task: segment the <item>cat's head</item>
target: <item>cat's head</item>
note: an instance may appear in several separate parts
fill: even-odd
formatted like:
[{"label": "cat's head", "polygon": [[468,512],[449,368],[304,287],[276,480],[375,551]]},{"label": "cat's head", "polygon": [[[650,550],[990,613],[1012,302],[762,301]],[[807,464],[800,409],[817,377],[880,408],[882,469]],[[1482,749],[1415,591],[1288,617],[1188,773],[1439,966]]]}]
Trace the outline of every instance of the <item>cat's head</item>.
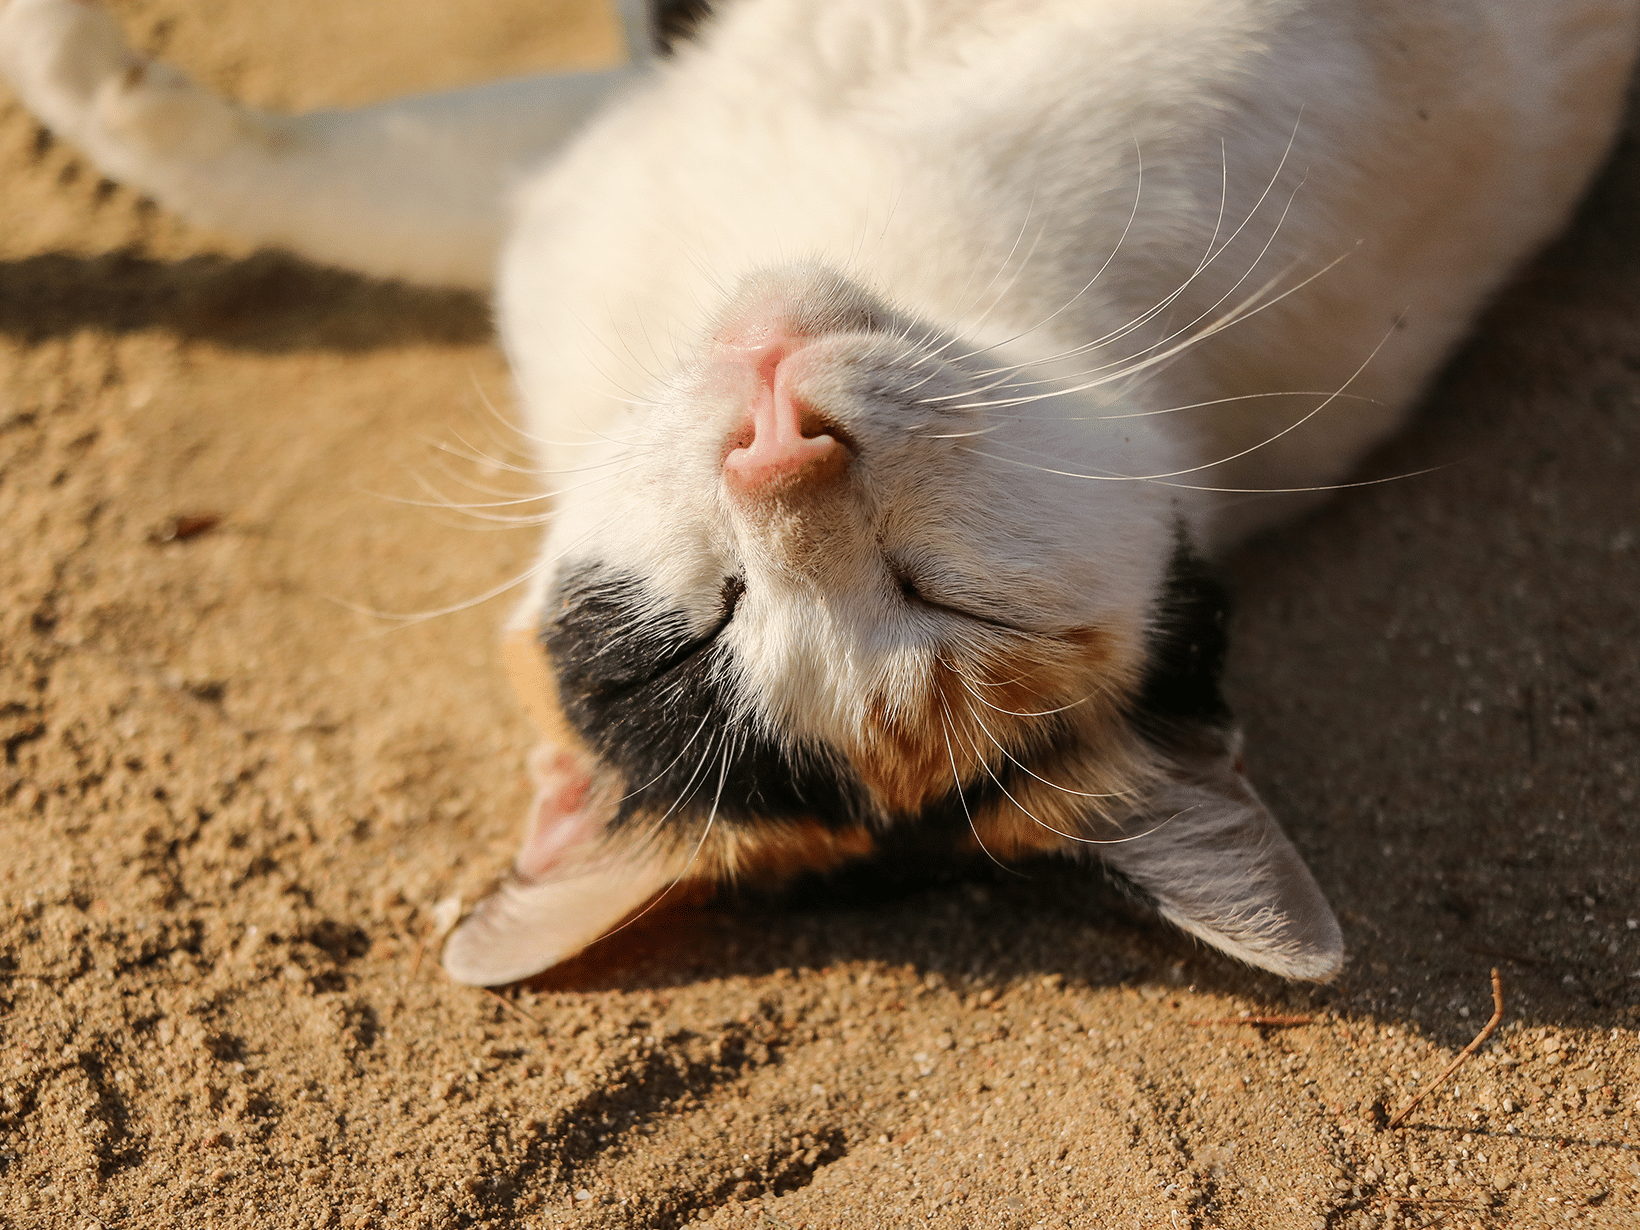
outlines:
[{"label": "cat's head", "polygon": [[1004,861],[1056,851],[1117,874],[1183,928],[1244,959],[1293,977],[1328,978],[1342,955],[1337,926],[1304,866],[1240,774],[1231,719],[1217,695],[1225,603],[1194,557],[1169,488],[1139,480],[1173,455],[1148,419],[1102,417],[1092,395],[1040,399],[1053,373],[939,332],[826,268],[803,265],[761,273],[733,290],[678,368],[657,381],[587,467],[608,472],[562,499],[513,654],[523,693],[547,735],[536,765],[540,789],[512,875],[452,936],[445,964],[461,980],[491,984],[525,976],[569,956],[680,879],[773,881],[920,844],[983,852]]}]

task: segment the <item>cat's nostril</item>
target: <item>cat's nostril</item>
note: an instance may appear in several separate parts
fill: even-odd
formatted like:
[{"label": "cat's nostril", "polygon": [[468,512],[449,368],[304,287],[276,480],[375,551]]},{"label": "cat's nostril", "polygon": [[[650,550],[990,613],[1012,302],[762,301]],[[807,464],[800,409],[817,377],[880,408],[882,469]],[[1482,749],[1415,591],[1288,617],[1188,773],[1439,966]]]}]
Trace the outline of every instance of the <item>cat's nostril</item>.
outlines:
[{"label": "cat's nostril", "polygon": [[724,461],[724,478],[733,488],[746,493],[774,492],[794,488],[809,488],[833,482],[843,474],[855,453],[848,435],[791,387],[789,381],[772,367],[758,389],[748,421],[736,437]]}]

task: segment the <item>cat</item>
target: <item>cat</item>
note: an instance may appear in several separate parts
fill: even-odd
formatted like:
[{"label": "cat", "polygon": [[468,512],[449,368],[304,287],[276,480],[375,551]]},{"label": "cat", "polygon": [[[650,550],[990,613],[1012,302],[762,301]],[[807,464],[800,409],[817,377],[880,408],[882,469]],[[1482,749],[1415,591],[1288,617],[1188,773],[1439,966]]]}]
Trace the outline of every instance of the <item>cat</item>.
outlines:
[{"label": "cat", "polygon": [[1218,691],[1227,605],[1206,561],[1345,484],[1360,456],[1395,430],[1491,291],[1562,224],[1613,137],[1640,23],[1638,0],[732,0],[665,58],[652,55],[656,14],[626,5],[630,66],[512,81],[349,111],[278,117],[226,103],[128,48],[111,17],[85,0],[12,0],[0,18],[0,68],[36,115],[116,177],[193,219],[377,276],[488,288],[555,512],[505,650],[545,740],[532,761],[539,789],[513,869],[450,935],[443,960],[459,981],[504,984],[561,962],[681,882],[779,882],[873,858],[920,859],[955,850],[1008,862],[1053,854],[1120,881],[1183,930],[1243,961],[1293,979],[1330,979],[1344,960],[1340,929],[1320,889],[1244,775],[1237,728]]}]

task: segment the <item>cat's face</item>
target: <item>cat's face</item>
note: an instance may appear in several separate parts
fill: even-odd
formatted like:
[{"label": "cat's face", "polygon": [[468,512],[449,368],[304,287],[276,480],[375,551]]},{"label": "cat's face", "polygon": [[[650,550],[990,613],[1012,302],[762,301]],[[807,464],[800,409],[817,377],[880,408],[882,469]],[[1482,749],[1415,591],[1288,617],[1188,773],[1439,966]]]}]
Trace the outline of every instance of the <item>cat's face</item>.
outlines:
[{"label": "cat's face", "polygon": [[[1208,668],[1182,663],[1159,622],[1199,622],[1203,613],[1160,610],[1180,567],[1179,516],[1166,488],[1135,479],[1170,460],[1165,441],[1140,420],[1101,417],[1095,398],[1033,400],[1050,374],[941,333],[834,273],[805,265],[757,275],[735,288],[673,371],[660,375],[601,450],[611,478],[561,502],[528,627],[536,667],[527,688],[548,732],[541,790],[511,891],[494,899],[468,975],[485,982],[548,965],[678,878],[779,878],[918,843],[1012,858],[1049,850],[1102,856],[1168,909],[1144,868],[1157,799],[1171,792],[1241,790],[1213,678],[1223,629],[1203,630]],[[503,968],[475,955],[522,944],[531,951]],[[1183,669],[1186,713],[1165,698]]]}]

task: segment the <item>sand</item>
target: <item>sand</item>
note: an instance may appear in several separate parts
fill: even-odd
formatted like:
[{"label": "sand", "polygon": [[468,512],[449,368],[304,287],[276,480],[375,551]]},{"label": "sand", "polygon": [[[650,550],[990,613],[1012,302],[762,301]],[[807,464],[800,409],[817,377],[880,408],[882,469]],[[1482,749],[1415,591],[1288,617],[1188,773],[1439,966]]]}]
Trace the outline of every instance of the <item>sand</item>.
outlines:
[{"label": "sand", "polygon": [[[1289,987],[1202,949],[1095,886],[1049,867],[797,910],[724,904],[657,915],[531,986],[499,995],[449,984],[437,965],[438,903],[471,899],[508,860],[527,793],[521,764],[532,737],[504,682],[494,642],[506,600],[467,605],[527,567],[534,535],[437,506],[506,488],[506,457],[508,385],[481,300],[341,276],[190,228],[97,174],[0,98],[0,750],[0,1227],[674,1227],[1089,1227],[1640,1226],[1640,482],[1640,138],[1629,136],[1566,239],[1520,276],[1455,359],[1410,432],[1370,465],[1378,477],[1433,471],[1344,493],[1321,514],[1238,555],[1231,694],[1248,732],[1251,769],[1341,914],[1351,959],[1332,987]],[[585,3],[134,0],[114,6],[136,38],[215,86],[268,106],[314,107],[620,54],[608,16]],[[1392,1132],[1382,1121],[1465,1045],[1489,1014],[1492,965],[1505,986],[1506,1024],[1447,1087]],[[417,623],[379,617],[451,608]]]}]

